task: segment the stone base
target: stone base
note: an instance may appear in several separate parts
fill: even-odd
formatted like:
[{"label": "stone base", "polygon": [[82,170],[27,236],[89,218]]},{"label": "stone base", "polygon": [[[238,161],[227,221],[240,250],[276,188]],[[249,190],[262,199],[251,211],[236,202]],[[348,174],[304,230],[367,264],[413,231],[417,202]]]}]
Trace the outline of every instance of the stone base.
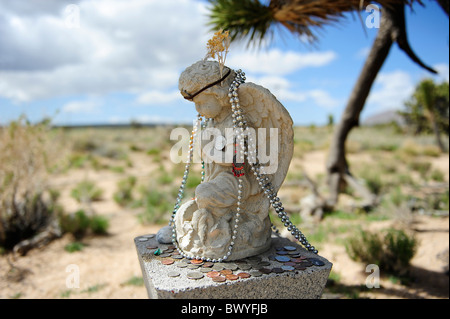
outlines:
[{"label": "stone base", "polygon": [[[250,273],[262,268],[263,274],[255,272],[255,276],[222,282],[215,282],[200,271],[203,267],[196,269],[180,268],[180,263],[186,263],[187,259],[176,259],[173,264],[165,265],[161,262],[170,260],[170,245],[158,243],[154,235],[146,235],[135,238],[135,242],[142,271],[149,298],[154,299],[316,299],[320,298],[325,287],[332,265],[329,261],[306,250],[302,247],[286,238],[276,236],[272,236],[271,245],[269,250],[257,256],[251,257],[244,260],[224,263],[225,268],[235,268],[241,264],[243,269],[233,269],[233,274],[238,274],[242,272]],[[285,262],[272,259],[278,256],[284,256],[293,258],[297,263],[291,262],[287,266]],[[204,276],[200,279],[190,279],[187,275],[193,272],[200,273]],[[311,265],[307,263],[298,263],[299,259],[303,259],[312,258],[317,265]],[[288,251],[282,248],[286,246],[295,247],[295,251]],[[159,248],[162,255],[155,255],[155,250]],[[277,254],[277,249],[283,250],[284,255]],[[302,257],[290,257],[296,253]],[[163,253],[169,248],[169,253]]]}]

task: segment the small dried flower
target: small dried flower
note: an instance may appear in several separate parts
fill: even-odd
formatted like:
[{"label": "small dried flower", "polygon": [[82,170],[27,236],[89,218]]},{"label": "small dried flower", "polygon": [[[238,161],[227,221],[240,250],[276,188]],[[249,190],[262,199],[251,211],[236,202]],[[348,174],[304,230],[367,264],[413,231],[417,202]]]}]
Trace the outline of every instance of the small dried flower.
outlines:
[{"label": "small dried flower", "polygon": [[216,55],[219,63],[220,76],[222,77],[223,67],[224,67],[226,58],[231,41],[229,37],[229,31],[224,31],[221,29],[215,33],[213,37],[207,42],[207,54],[205,59],[211,58],[216,60]]}]

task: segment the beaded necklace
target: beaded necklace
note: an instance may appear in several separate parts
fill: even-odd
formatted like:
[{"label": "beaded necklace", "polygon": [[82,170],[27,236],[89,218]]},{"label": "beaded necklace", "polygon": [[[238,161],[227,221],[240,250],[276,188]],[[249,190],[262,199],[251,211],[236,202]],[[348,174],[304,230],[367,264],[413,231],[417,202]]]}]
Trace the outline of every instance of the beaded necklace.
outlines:
[{"label": "beaded necklace", "polygon": [[[318,253],[317,249],[309,243],[305,236],[290,220],[285,211],[279,198],[274,190],[269,178],[264,174],[264,170],[260,163],[251,161],[250,159],[256,158],[256,147],[251,137],[246,141],[246,133],[248,129],[247,122],[240,106],[238,92],[239,86],[246,81],[245,73],[241,70],[237,70],[235,78],[230,86],[228,95],[232,110],[233,124],[235,132],[235,154],[233,158],[232,170],[234,175],[238,180],[238,194],[236,208],[234,218],[233,233],[226,254],[221,258],[212,258],[205,256],[197,256],[185,253],[179,246],[176,237],[175,217],[184,196],[184,190],[189,173],[190,166],[192,162],[194,146],[194,142],[198,132],[199,124],[202,128],[206,127],[206,122],[212,119],[208,119],[204,122],[202,117],[199,113],[198,119],[195,123],[190,137],[189,148],[185,170],[171,218],[168,225],[172,227],[172,240],[173,244],[181,255],[188,259],[194,259],[212,262],[221,262],[227,260],[231,254],[236,240],[241,213],[241,202],[243,190],[243,183],[245,156],[256,179],[267,198],[288,231],[308,250],[316,254]],[[205,164],[202,159],[202,183],[204,180],[205,174],[204,170]],[[272,224],[272,230],[279,234],[278,229]],[[249,142],[252,147],[248,147]]]}]

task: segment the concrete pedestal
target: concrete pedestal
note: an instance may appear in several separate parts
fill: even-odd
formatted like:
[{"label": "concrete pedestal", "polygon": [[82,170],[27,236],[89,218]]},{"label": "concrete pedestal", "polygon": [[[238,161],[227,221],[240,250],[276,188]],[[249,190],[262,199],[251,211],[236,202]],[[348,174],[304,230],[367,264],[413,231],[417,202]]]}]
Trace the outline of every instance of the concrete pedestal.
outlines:
[{"label": "concrete pedestal", "polygon": [[[330,262],[324,258],[309,252],[299,245],[283,237],[272,236],[272,243],[270,249],[262,254],[239,261],[227,262],[217,266],[219,271],[222,267],[230,269],[234,275],[244,272],[253,276],[220,282],[214,282],[207,274],[203,266],[197,269],[191,269],[186,266],[187,259],[174,259],[180,256],[171,256],[171,245],[159,244],[154,235],[145,235],[134,238],[143,275],[149,298],[154,299],[316,299],[321,297],[323,291],[332,266]],[[192,279],[192,272],[204,275],[199,279]],[[282,255],[286,258],[278,258]],[[165,266],[166,262],[171,264]]]}]

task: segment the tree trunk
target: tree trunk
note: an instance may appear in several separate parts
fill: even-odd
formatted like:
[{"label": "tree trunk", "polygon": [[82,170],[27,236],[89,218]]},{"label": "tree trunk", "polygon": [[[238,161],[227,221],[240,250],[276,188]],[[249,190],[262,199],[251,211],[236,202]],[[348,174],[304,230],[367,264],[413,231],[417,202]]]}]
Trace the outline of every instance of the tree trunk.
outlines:
[{"label": "tree trunk", "polygon": [[[384,7],[379,31],[360,75],[355,85],[345,110],[339,123],[335,130],[330,148],[329,157],[327,163],[328,182],[330,193],[326,203],[329,208],[336,206],[338,196],[344,186],[348,184],[349,179],[354,180],[349,170],[348,164],[346,159],[345,144],[348,135],[352,128],[359,125],[359,117],[374,81],[378,73],[387,57],[393,42],[392,32],[394,24],[393,22],[395,13],[390,9]],[[363,195],[367,195],[367,191],[363,190]],[[354,188],[356,183],[352,183]],[[403,4],[400,9],[403,10]]]}]

